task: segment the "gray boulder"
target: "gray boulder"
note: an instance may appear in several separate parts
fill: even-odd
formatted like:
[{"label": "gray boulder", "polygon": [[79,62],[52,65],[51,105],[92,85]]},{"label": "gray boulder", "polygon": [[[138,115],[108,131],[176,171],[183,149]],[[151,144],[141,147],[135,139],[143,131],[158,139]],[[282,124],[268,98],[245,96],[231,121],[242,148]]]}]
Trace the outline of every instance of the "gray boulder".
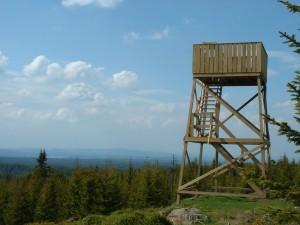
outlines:
[{"label": "gray boulder", "polygon": [[204,214],[201,213],[199,209],[195,208],[178,208],[180,209],[175,209],[170,212],[167,217],[167,218],[172,224],[177,225],[186,225],[199,224],[203,224],[202,222],[208,219],[208,216]]}]

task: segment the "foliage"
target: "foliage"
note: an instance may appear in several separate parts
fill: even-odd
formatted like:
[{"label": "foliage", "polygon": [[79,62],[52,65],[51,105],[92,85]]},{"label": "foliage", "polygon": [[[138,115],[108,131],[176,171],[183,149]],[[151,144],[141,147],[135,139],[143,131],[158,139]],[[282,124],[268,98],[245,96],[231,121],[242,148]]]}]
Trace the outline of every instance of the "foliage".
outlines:
[{"label": "foliage", "polygon": [[100,215],[92,214],[90,215],[89,215],[82,220],[82,225],[97,225],[101,224],[105,217],[106,216]]},{"label": "foliage", "polygon": [[297,189],[289,191],[287,195],[286,200],[293,203],[293,205],[298,206],[300,206],[300,191],[299,186]]},{"label": "foliage", "polygon": [[264,214],[263,221],[266,224],[270,224],[274,225],[281,224],[286,224],[284,225],[295,223],[295,224],[299,224],[300,222],[300,214],[298,211],[289,209],[281,209],[269,207],[262,209],[262,210]]},{"label": "foliage", "polygon": [[[300,146],[300,132],[294,129],[286,122],[279,122],[274,119],[267,116],[267,118],[271,123],[272,124],[277,125],[279,128],[278,133],[287,137],[288,142],[293,142],[296,146]],[[295,103],[295,107],[294,108],[296,112],[294,118],[297,123],[300,123],[300,118],[296,115],[300,115],[300,71],[295,71],[296,76],[293,81],[292,81],[287,84],[288,90],[291,94],[292,99]],[[296,54],[300,54],[300,42],[298,42],[295,35],[294,34],[290,35],[285,32],[279,32],[281,37],[285,39],[284,43],[288,44],[290,46],[289,47],[293,48]],[[295,4],[293,4],[288,1],[283,1],[279,0],[279,2],[283,4],[293,13],[299,13],[300,11],[300,6]],[[300,149],[296,151],[296,152],[300,152]]]}]

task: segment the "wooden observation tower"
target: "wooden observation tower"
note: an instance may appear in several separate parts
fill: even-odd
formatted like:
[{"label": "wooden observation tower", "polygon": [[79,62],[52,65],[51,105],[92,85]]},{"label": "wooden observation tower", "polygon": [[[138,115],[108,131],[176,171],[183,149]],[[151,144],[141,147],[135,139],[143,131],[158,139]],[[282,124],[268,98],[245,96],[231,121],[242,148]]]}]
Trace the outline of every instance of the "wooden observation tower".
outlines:
[{"label": "wooden observation tower", "polygon": [[[206,43],[193,45],[193,62],[192,67],[193,81],[186,133],[184,139],[184,147],[177,194],[177,203],[179,203],[181,195],[237,196],[255,198],[266,198],[266,191],[252,180],[243,168],[246,161],[254,165],[257,173],[264,178],[268,177],[270,161],[270,142],[268,124],[263,115],[267,113],[266,88],[267,78],[267,54],[261,42],[247,42],[245,43]],[[222,98],[222,89],[226,86],[244,86],[240,90],[248,86],[254,90],[253,95],[245,97],[243,91],[235,93],[243,103],[237,107],[233,107],[227,99]],[[229,171],[237,176],[241,181],[243,185],[228,187],[218,185],[218,181],[225,173]],[[208,171],[203,160],[205,152],[213,158],[215,166]],[[255,121],[248,119],[246,108],[250,106],[255,109]],[[198,160],[192,162],[188,154],[192,152],[197,154]]]}]

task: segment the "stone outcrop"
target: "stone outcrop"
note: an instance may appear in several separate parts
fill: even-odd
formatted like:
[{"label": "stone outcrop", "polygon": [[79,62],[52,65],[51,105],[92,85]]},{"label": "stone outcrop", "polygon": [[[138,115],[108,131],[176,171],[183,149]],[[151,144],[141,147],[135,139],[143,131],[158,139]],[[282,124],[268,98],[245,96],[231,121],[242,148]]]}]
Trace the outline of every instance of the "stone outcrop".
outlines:
[{"label": "stone outcrop", "polygon": [[178,208],[180,209],[175,209],[170,212],[167,217],[167,218],[172,224],[177,225],[181,224],[183,225],[202,224],[202,222],[208,219],[208,216],[204,214],[201,213],[199,209],[195,208]]}]

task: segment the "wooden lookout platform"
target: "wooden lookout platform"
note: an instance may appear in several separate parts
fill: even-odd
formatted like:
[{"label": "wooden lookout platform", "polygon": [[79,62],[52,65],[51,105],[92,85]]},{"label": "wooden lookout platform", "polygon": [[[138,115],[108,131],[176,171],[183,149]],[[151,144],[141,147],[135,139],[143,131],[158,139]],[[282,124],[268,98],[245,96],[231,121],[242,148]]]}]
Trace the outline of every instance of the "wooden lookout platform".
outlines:
[{"label": "wooden lookout platform", "polygon": [[192,68],[193,76],[208,85],[235,86],[257,86],[257,76],[262,77],[262,84],[267,84],[267,54],[261,42],[246,42],[244,43],[213,43],[193,44],[193,64]]},{"label": "wooden lookout platform", "polygon": [[[238,196],[256,198],[265,198],[266,194],[265,190],[248,177],[243,168],[244,162],[249,161],[256,167],[262,177],[268,178],[270,171],[269,167],[270,163],[270,143],[268,123],[262,115],[267,114],[267,100],[266,96],[267,72],[267,54],[261,42],[225,43],[215,43],[193,44],[193,61],[192,66],[193,80],[187,126],[184,140],[184,144],[181,168],[180,173],[177,200],[179,203],[181,195],[207,195]],[[222,91],[224,86],[248,86],[252,87],[254,91],[253,96],[244,99],[243,104],[235,108],[229,102],[222,98]],[[219,181],[222,175],[233,169],[245,184],[243,187],[238,186],[228,187],[220,186]],[[257,101],[257,115],[258,121],[252,122],[241,112],[253,101]],[[209,171],[203,171],[203,154],[207,151],[211,152],[213,148],[214,154],[215,167]],[[190,151],[195,151],[188,148],[190,143],[199,144],[198,151],[199,156],[196,169],[192,164],[189,155]],[[248,132],[245,136],[241,136],[240,128],[231,124],[242,124]],[[226,117],[220,117],[222,111],[225,112]],[[235,94],[241,97],[245,97],[239,93]]]}]

